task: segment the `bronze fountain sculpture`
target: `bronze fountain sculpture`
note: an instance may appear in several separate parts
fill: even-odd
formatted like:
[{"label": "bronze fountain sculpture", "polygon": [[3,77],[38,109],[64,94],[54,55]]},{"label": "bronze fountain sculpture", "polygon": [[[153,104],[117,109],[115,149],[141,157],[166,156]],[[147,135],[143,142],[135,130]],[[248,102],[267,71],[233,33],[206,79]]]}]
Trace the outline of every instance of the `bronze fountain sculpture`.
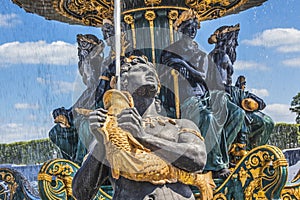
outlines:
[{"label": "bronze fountain sculpture", "polygon": [[[167,199],[174,194],[176,199],[278,199],[284,197],[297,198],[297,193],[292,191],[299,190],[299,180],[294,186],[285,186],[287,177],[287,163],[282,153],[277,147],[266,145],[264,140],[257,146],[244,149],[245,145],[238,145],[233,148],[235,142],[248,143],[242,139],[246,133],[242,130],[249,125],[243,106],[231,101],[232,89],[241,90],[241,88],[233,88],[231,76],[233,72],[235,59],[231,59],[231,65],[219,69],[217,62],[225,59],[216,54],[221,51],[215,49],[209,54],[200,51],[194,39],[199,22],[237,13],[252,7],[261,5],[266,0],[214,0],[181,1],[167,0],[150,0],[140,1],[126,0],[121,2],[121,40],[118,44],[121,48],[121,72],[118,78],[116,67],[117,49],[112,47],[108,56],[103,56],[102,51],[104,42],[93,36],[78,36],[78,40],[92,44],[90,50],[82,53],[79,65],[83,78],[87,84],[87,90],[71,109],[56,109],[53,115],[56,123],[56,130],[52,132],[52,136],[67,132],[74,134],[77,140],[65,148],[65,157],[69,160],[51,160],[42,167],[39,176],[39,186],[42,199],[120,199],[124,198],[133,199]],[[74,24],[101,27],[108,37],[104,38],[108,46],[114,45],[114,13],[116,2],[101,0],[41,0],[37,1],[25,0],[11,0],[27,11],[35,13],[49,19]],[[130,105],[120,104],[118,113],[111,118],[111,110],[106,105],[108,96],[114,94],[120,97],[114,101],[122,99]],[[239,26],[221,28],[209,41],[216,43],[220,34],[232,34],[236,36],[233,40],[237,41]],[[113,140],[117,143],[129,141],[126,151],[115,148]],[[233,157],[236,162],[230,162],[230,152],[235,153],[240,150],[248,151],[240,157]],[[127,96],[113,89],[120,79],[121,89],[130,92]],[[96,56],[100,65],[92,67],[87,64]],[[115,131],[126,133],[123,139],[116,134],[114,138],[110,138]],[[86,81],[94,75],[100,77],[100,81]],[[214,78],[204,71],[208,69],[214,69]],[[197,182],[197,178],[207,180],[206,184]],[[97,72],[88,73],[93,67],[99,68]],[[147,155],[149,159],[136,159],[142,155]],[[96,93],[91,99],[88,94],[92,91]],[[215,79],[217,69],[221,74]],[[176,45],[175,50],[183,51],[178,53],[171,47]],[[118,160],[112,155],[117,152]],[[66,141],[62,141],[62,149]],[[173,171],[176,175],[165,171]],[[197,185],[198,189],[189,185]],[[250,111],[258,112],[257,108]],[[188,93],[183,98],[183,92]],[[213,172],[214,176],[210,175],[209,171]],[[146,72],[152,73],[151,77]]]}]

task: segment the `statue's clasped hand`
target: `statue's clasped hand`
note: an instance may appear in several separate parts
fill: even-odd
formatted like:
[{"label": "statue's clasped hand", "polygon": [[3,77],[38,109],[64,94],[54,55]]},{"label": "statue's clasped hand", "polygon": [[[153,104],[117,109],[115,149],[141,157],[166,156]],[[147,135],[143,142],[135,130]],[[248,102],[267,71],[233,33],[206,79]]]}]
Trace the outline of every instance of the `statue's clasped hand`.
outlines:
[{"label": "statue's clasped hand", "polygon": [[118,116],[117,114],[118,121],[117,119],[118,125],[118,126],[124,130],[129,132],[136,138],[141,138],[145,135],[145,131],[144,131],[142,118],[138,112],[136,108],[125,108]]},{"label": "statue's clasped hand", "polygon": [[103,127],[107,117],[107,113],[108,111],[102,108],[100,108],[95,110],[91,112],[90,111],[89,118],[89,126],[91,131],[95,137],[99,136],[98,130],[99,130]]}]

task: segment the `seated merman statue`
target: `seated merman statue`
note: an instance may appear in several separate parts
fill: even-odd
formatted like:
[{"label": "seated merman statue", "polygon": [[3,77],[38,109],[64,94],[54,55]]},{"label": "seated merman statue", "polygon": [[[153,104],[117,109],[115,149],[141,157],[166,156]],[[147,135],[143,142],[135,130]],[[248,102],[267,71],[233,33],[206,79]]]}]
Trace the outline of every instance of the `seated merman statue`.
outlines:
[{"label": "seated merman statue", "polygon": [[[127,91],[132,97],[135,107],[126,108],[119,114],[115,116],[119,128],[130,133],[134,137],[136,147],[142,147],[149,150],[156,156],[173,166],[188,173],[201,173],[206,163],[206,153],[203,139],[196,125],[191,120],[177,119],[173,119],[159,115],[156,110],[155,98],[160,86],[158,77],[152,64],[143,56],[132,56],[125,58],[121,68],[121,74],[120,78],[121,90]],[[110,158],[105,157],[107,154],[101,129],[106,126],[108,115],[108,111],[101,108],[90,113],[89,121],[91,130],[96,139],[95,146],[73,179],[73,194],[78,199],[91,199],[98,189],[103,179],[103,168],[106,173],[112,166],[107,162]],[[128,163],[128,171],[124,168],[120,171],[119,175],[112,179],[114,190],[113,199],[148,199],[152,198],[165,199],[194,199],[193,193],[188,185],[178,181],[157,181],[143,181],[142,174],[137,175],[137,180],[131,180],[128,174],[132,172],[136,163]],[[140,169],[148,164],[138,161]],[[111,169],[113,175],[118,174],[118,170]],[[214,182],[205,182],[213,187]],[[123,151],[125,158],[129,155]],[[143,175],[147,176],[147,170]],[[158,167],[152,170],[160,169]]]}]

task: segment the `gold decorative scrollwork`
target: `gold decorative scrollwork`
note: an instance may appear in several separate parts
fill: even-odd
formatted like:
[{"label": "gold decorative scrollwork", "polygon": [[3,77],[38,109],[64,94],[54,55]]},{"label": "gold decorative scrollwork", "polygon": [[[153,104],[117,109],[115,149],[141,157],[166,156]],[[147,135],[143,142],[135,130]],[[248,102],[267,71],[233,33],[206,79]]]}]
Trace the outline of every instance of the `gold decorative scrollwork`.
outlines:
[{"label": "gold decorative scrollwork", "polygon": [[[110,0],[41,0],[37,1],[21,0],[12,0],[12,2],[24,8],[28,12],[35,13],[51,20],[55,20],[72,24],[77,24],[100,27],[102,26],[103,19],[108,19],[113,20],[114,1]],[[197,12],[199,21],[208,20],[240,12],[252,7],[260,5],[267,0],[180,0],[176,1],[148,0],[144,0],[138,3],[131,0],[125,0],[121,2],[123,12],[122,10],[122,15],[153,9],[153,10],[170,9],[181,11],[192,9]]]},{"label": "gold decorative scrollwork", "polygon": [[247,3],[248,0],[185,0],[185,4],[190,8],[197,12],[197,18],[201,21],[218,18],[223,16],[228,12],[232,11],[246,3]]},{"label": "gold decorative scrollwork", "polygon": [[18,185],[14,176],[13,173],[7,170],[4,170],[0,172],[0,180],[4,181],[8,186],[8,190],[9,188],[11,198],[13,197],[16,192],[17,189],[19,185]]},{"label": "gold decorative scrollwork", "polygon": [[232,2],[232,0],[210,0],[210,3],[214,4],[218,4],[217,3],[223,6],[227,6],[231,4]]},{"label": "gold decorative scrollwork", "polygon": [[297,184],[291,185],[284,187],[284,188],[281,193],[281,199],[286,200],[291,200],[298,199],[296,200],[300,199],[300,182]]},{"label": "gold decorative scrollwork", "polygon": [[269,161],[274,160],[274,155],[270,156],[270,154],[266,151],[262,152],[264,151],[259,151],[255,154],[252,154],[249,159],[245,162],[246,166],[248,169],[259,166],[259,165],[263,166],[267,163],[265,162],[271,162]]},{"label": "gold decorative scrollwork", "polygon": [[241,170],[239,172],[239,178],[242,184],[242,186],[243,188],[247,180],[250,176],[246,170],[242,167],[241,166]]},{"label": "gold decorative scrollwork", "polygon": [[168,14],[168,18],[172,20],[176,20],[177,19],[179,15],[177,10],[170,10],[170,12]]},{"label": "gold decorative scrollwork", "polygon": [[125,15],[124,18],[125,23],[129,24],[130,25],[134,23],[134,19],[133,16],[128,14],[129,15]]},{"label": "gold decorative scrollwork", "polygon": [[153,5],[157,5],[161,4],[162,0],[144,0],[146,6]]},{"label": "gold decorative scrollwork", "polygon": [[264,191],[261,190],[257,192],[258,193],[253,195],[254,197],[255,198],[261,200],[268,200],[266,196]]},{"label": "gold decorative scrollwork", "polygon": [[246,188],[244,192],[245,196],[245,200],[252,200],[252,197],[254,193],[254,189],[255,191],[256,189],[261,187],[261,178],[258,178],[254,180],[250,182],[250,183],[247,188]]},{"label": "gold decorative scrollwork", "polygon": [[[275,155],[270,153],[269,151],[258,151],[257,153],[253,154],[249,157],[249,160],[245,161],[246,168],[250,171],[250,175],[247,177],[252,177],[254,180],[251,181],[245,190],[244,195],[245,193],[245,198],[246,200],[250,200],[254,198],[263,200],[267,200],[266,194],[265,194],[268,189],[276,185],[277,183],[277,179],[282,177],[278,177],[277,173],[280,173],[280,171],[279,167],[286,167],[287,163],[285,159],[283,158],[279,158],[275,159]],[[263,183],[264,179],[270,182],[269,184],[265,185]],[[277,168],[279,171],[276,171]]]},{"label": "gold decorative scrollwork", "polygon": [[70,176],[74,171],[70,165],[60,163],[56,163],[53,165],[53,169],[51,169],[49,170],[49,174],[54,175]]},{"label": "gold decorative scrollwork", "polygon": [[[253,149],[238,162],[237,166],[233,169],[233,173],[215,190],[215,196],[220,194],[224,194],[228,198],[234,197],[236,199],[240,199],[251,200],[256,199],[265,200],[274,198],[275,199],[279,199],[279,195],[283,196],[281,192],[286,182],[287,178],[286,167],[287,169],[287,163],[282,152],[276,147],[268,145],[264,145]],[[235,187],[234,191],[229,192],[227,196],[226,187]],[[285,197],[289,196],[289,193],[294,193],[294,191],[286,190]],[[238,181],[239,183],[235,182]]]},{"label": "gold decorative scrollwork", "polygon": [[53,169],[50,169],[49,172],[50,175],[56,176],[60,179],[62,180],[65,185],[67,193],[70,196],[72,196],[72,179],[71,175],[74,171],[70,165],[66,164],[59,163],[55,163],[53,166]]},{"label": "gold decorative scrollwork", "polygon": [[72,180],[79,166],[72,162],[68,160],[60,159],[55,159],[47,162],[42,166],[38,175],[39,187],[40,193],[42,190],[42,196],[49,199],[57,199],[69,197],[73,197],[72,190]]},{"label": "gold decorative scrollwork", "polygon": [[190,7],[195,7],[197,4],[197,0],[185,0],[185,4]]},{"label": "gold decorative scrollwork", "polygon": [[113,4],[111,1],[105,0],[71,0],[67,1],[63,0],[56,0],[52,3],[56,11],[62,15],[66,17],[82,23],[89,26],[102,26],[103,19],[112,19],[113,17]]}]

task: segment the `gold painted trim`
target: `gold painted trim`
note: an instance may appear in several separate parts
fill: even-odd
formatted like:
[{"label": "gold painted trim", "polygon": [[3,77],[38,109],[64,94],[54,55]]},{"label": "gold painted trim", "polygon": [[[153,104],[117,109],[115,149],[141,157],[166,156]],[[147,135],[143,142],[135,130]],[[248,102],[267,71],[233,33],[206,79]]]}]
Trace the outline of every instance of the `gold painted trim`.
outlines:
[{"label": "gold painted trim", "polygon": [[100,187],[99,190],[101,193],[103,195],[107,198],[111,200],[113,198],[109,195]]},{"label": "gold painted trim", "polygon": [[170,44],[174,43],[174,36],[173,25],[173,21],[177,19],[179,14],[178,15],[178,11],[176,10],[170,10],[168,14],[169,22],[170,38]]},{"label": "gold painted trim", "polygon": [[51,175],[44,173],[39,173],[37,177],[37,180],[40,181],[45,181],[52,182],[52,175]]},{"label": "gold painted trim", "polygon": [[204,139],[200,132],[196,130],[188,128],[182,128],[181,130],[180,128],[179,134],[189,132],[187,133],[192,133],[193,134],[199,138],[203,141],[204,141]]},{"label": "gold painted trim", "polygon": [[106,81],[110,81],[110,78],[106,76],[100,76],[99,79],[106,80]]},{"label": "gold painted trim", "polygon": [[[215,2],[213,3],[218,3],[218,2],[223,6],[218,6],[214,5],[212,6],[208,4],[207,0],[197,3],[193,0],[188,0],[186,3],[186,5],[197,12],[197,17],[199,21],[203,21],[213,19],[219,18],[225,15],[226,13],[231,12],[234,10],[235,10],[248,2],[248,0],[240,0],[236,5],[231,7],[232,8],[226,9],[225,6],[229,6],[231,4],[225,1],[218,0]],[[214,14],[218,13],[217,14],[217,15]]]},{"label": "gold painted trim", "polygon": [[161,3],[163,1],[161,0],[144,0],[145,5],[147,6],[155,4],[157,4],[157,5]]},{"label": "gold painted trim", "polygon": [[275,169],[281,166],[286,166],[287,168],[288,164],[288,163],[286,159],[284,158],[280,159],[279,159],[273,162],[274,169]]},{"label": "gold painted trim", "polygon": [[169,6],[158,6],[154,7],[146,7],[134,9],[129,10],[122,12],[123,15],[126,14],[134,12],[143,11],[151,9],[151,10],[164,9],[174,9],[181,10],[186,11],[184,10],[188,10],[190,9],[185,7]]},{"label": "gold painted trim", "polygon": [[156,15],[154,11],[152,10],[147,10],[145,14],[145,18],[149,21],[150,31],[151,42],[152,56],[152,62],[155,66],[156,61],[155,58],[155,45],[154,28],[154,20],[156,17]]},{"label": "gold painted trim", "polygon": [[176,118],[180,119],[180,106],[179,91],[179,83],[178,79],[179,73],[177,70],[173,69],[171,70],[171,74],[173,77],[174,90],[175,100],[175,104]]},{"label": "gold painted trim", "polygon": [[128,14],[124,16],[124,19],[125,23],[129,24],[131,27],[132,37],[133,43],[133,47],[136,48],[136,35],[135,28],[134,19],[132,15]]}]

